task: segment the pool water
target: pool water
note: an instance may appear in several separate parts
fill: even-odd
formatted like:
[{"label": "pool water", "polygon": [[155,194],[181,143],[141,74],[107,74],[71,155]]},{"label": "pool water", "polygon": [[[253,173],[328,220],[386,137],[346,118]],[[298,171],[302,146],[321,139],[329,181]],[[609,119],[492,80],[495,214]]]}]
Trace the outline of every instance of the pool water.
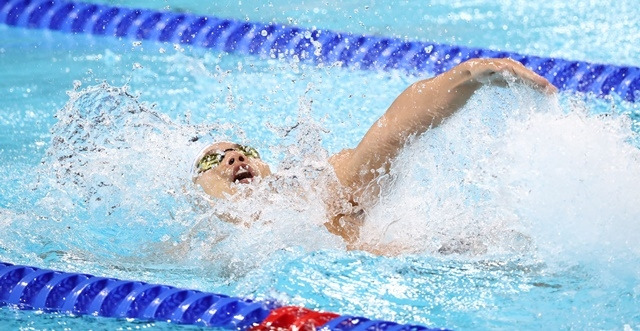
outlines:
[{"label": "pool water", "polygon": [[[634,329],[640,327],[640,222],[640,188],[640,154],[635,126],[639,106],[612,99],[602,100],[590,95],[545,97],[521,86],[482,89],[461,112],[439,128],[415,139],[395,163],[380,203],[370,210],[362,239],[373,244],[401,245],[400,255],[382,256],[346,250],[341,240],[324,231],[321,194],[303,178],[326,175],[324,157],[353,146],[405,87],[417,79],[400,72],[371,72],[217,53],[175,45],[0,27],[0,71],[3,96],[0,110],[0,261],[163,284],[293,304],[345,314],[456,329],[550,328],[555,329]],[[565,2],[531,3],[519,1],[499,3],[399,2],[392,6],[376,2],[302,3],[295,7],[275,2],[257,5],[246,1],[203,6],[149,2],[134,5],[259,21],[275,21],[347,31],[395,36],[615,64],[640,65],[640,59],[632,47],[640,34],[640,14],[632,2],[575,4]],[[193,156],[208,142],[221,139],[239,141],[256,147],[269,164],[294,182],[272,182],[294,192],[256,197],[238,205],[222,204],[216,209],[257,219],[250,228],[239,227],[219,221],[189,181]],[[3,326],[39,329],[183,328],[175,325],[24,312],[5,307],[0,310]]]}]

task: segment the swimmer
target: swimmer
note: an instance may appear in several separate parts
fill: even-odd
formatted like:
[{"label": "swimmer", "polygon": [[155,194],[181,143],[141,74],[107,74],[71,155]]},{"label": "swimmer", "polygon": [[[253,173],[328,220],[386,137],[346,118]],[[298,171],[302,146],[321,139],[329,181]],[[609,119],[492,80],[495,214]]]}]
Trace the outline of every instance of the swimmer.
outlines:
[{"label": "swimmer", "polygon": [[[377,200],[379,189],[376,178],[389,172],[392,162],[412,136],[419,135],[431,128],[438,126],[448,117],[464,106],[474,93],[484,85],[504,86],[513,81],[526,84],[542,92],[555,93],[557,89],[544,78],[526,68],[519,62],[509,59],[473,59],[462,63],[441,75],[414,83],[399,95],[382,116],[374,123],[354,149],[346,149],[330,157],[328,162],[332,166],[340,186],[332,196],[339,196],[353,206],[346,211],[328,207],[329,214],[325,226],[330,232],[343,238],[349,249],[361,249],[376,252],[371,248],[358,246],[359,229],[363,222],[363,209],[374,204]],[[194,182],[202,188],[206,194],[217,199],[226,199],[235,196],[237,185],[251,184],[256,178],[261,178],[272,175],[269,166],[261,160],[257,151],[251,147],[228,142],[217,142],[204,149],[197,158],[194,165]]]}]

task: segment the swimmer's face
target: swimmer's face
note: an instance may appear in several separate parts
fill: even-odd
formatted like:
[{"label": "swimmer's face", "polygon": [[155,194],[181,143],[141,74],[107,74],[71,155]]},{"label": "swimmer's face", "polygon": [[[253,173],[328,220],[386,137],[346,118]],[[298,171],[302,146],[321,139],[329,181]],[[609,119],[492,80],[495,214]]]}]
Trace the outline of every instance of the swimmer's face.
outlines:
[{"label": "swimmer's face", "polygon": [[253,148],[229,142],[217,142],[208,147],[199,155],[195,165],[197,174],[193,181],[202,187],[206,193],[215,198],[223,198],[227,195],[232,195],[236,193],[237,185],[249,184],[257,178],[268,176],[271,172],[268,165],[262,161],[257,153]]}]

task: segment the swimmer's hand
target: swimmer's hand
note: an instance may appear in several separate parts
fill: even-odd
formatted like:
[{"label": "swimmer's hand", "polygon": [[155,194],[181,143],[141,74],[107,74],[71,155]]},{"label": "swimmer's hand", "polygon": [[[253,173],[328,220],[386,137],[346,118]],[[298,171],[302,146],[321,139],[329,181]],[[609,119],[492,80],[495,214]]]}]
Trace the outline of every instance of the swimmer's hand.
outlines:
[{"label": "swimmer's hand", "polygon": [[548,80],[527,68],[519,62],[508,58],[497,58],[495,59],[471,59],[460,64],[451,70],[453,72],[457,71],[467,77],[469,84],[506,86],[510,83],[515,82],[523,83],[547,94],[552,94],[557,92],[557,88],[551,84]]}]

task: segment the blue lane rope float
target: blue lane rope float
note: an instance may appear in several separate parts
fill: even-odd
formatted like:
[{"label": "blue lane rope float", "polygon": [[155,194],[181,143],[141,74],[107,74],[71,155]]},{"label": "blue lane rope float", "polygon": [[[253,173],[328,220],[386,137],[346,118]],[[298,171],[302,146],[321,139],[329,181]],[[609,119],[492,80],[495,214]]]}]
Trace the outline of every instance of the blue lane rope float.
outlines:
[{"label": "blue lane rope float", "polygon": [[392,69],[402,70],[412,74],[438,74],[467,59],[484,57],[513,58],[548,79],[561,90],[593,93],[598,96],[616,94],[624,100],[632,102],[640,100],[640,67],[619,66],[524,55],[511,52],[382,37],[311,29],[274,23],[246,22],[192,14],[127,8],[77,2],[46,0],[0,0],[0,22],[10,26],[55,30],[75,34],[80,33],[183,44],[242,54],[249,54],[272,58],[294,58],[315,63],[332,63],[341,62],[344,66],[365,69],[387,70]]},{"label": "blue lane rope float", "polygon": [[301,307],[281,306],[274,302],[261,302],[169,286],[99,277],[86,274],[70,273],[0,262],[0,305],[10,305],[22,309],[37,309],[45,311],[119,318],[129,318],[241,330],[250,329],[254,331],[262,331],[280,329],[292,329],[303,330],[312,329],[353,331],[376,330],[391,330],[422,331],[437,330],[417,325],[404,325],[386,321],[371,320],[362,317],[342,316],[332,313],[315,311]]}]

